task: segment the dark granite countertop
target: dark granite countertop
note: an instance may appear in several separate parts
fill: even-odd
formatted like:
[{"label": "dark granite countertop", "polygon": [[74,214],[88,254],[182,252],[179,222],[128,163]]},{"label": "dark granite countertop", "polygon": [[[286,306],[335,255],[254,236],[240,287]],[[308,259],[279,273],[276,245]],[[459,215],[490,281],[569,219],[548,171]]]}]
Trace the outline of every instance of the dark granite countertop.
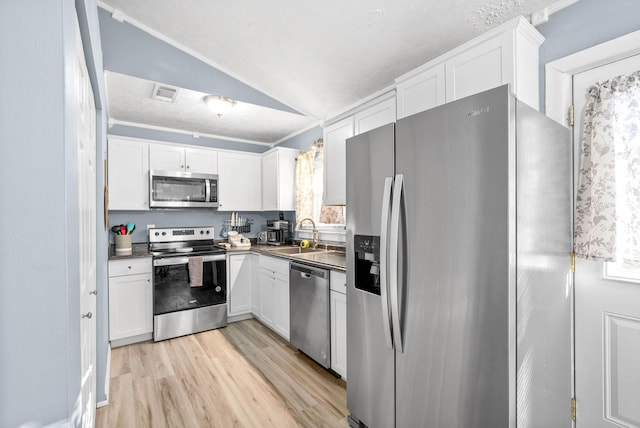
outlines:
[{"label": "dark granite countertop", "polygon": [[116,255],[115,250],[115,245],[109,245],[108,260],[120,260],[133,258],[152,257],[148,250],[148,243],[133,243],[132,246],[132,254],[126,255]]},{"label": "dark granite countertop", "polygon": [[228,252],[254,252],[275,257],[281,258],[298,263],[306,264],[331,270],[346,271],[346,255],[344,251],[344,246],[328,244],[320,244],[320,248],[327,248],[328,252],[309,253],[297,254],[284,254],[276,252],[281,248],[296,248],[296,245],[277,246],[273,246],[261,244],[262,245],[252,245],[250,249],[240,250],[228,250]]},{"label": "dark granite countertop", "polygon": [[[248,248],[236,249],[232,247],[226,253],[245,253],[252,252],[267,255],[314,266],[331,270],[346,271],[346,258],[343,246],[327,244],[321,244],[320,247],[329,250],[329,252],[294,254],[283,254],[276,252],[281,248],[295,248],[295,245],[275,246],[260,244],[255,244]],[[115,255],[115,245],[109,245],[109,260],[120,260],[133,258],[152,257],[149,252],[147,243],[137,243],[132,245],[132,254],[128,255]]]}]

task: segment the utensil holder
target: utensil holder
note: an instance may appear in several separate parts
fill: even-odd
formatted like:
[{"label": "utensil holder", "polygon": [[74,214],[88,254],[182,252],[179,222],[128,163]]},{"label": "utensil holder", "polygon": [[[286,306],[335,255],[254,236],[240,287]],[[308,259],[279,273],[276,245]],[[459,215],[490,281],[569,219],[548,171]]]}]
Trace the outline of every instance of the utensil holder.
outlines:
[{"label": "utensil holder", "polygon": [[132,244],[131,235],[115,235],[115,249],[116,255],[132,255]]}]

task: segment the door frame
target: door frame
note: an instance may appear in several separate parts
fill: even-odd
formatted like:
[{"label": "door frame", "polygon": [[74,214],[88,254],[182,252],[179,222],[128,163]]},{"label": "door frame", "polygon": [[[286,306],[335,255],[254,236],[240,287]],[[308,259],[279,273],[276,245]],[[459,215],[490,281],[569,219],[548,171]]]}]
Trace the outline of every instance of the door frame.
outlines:
[{"label": "door frame", "polygon": [[547,116],[559,123],[568,126],[568,110],[572,103],[572,75],[635,55],[640,53],[640,30],[639,30],[559,59],[545,65],[546,76],[545,87],[545,110]]},{"label": "door frame", "polygon": [[[569,109],[573,103],[573,76],[579,73],[640,54],[640,30],[639,30],[550,62],[545,65],[546,78],[545,85],[545,112],[548,117],[561,124],[570,128],[572,132],[571,145],[575,142],[573,134],[575,127],[569,124]],[[575,301],[573,299],[571,313],[572,324],[571,357],[571,388],[572,398],[576,396],[575,383]],[[571,282],[572,293],[575,293],[575,279],[572,273]],[[575,196],[573,193],[574,185],[572,185],[572,207]],[[571,175],[573,181],[575,165],[574,164]],[[572,420],[572,426],[576,427],[576,421]],[[572,215],[571,223],[573,228],[574,219]]]}]

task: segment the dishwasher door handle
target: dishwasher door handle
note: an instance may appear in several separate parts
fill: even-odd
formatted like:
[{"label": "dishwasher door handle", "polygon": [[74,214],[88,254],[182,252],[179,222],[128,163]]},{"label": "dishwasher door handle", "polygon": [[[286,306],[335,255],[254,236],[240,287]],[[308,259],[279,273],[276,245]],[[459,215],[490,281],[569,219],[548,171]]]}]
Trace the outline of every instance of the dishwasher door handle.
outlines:
[{"label": "dishwasher door handle", "polygon": [[300,276],[303,278],[308,279],[312,277],[312,275],[308,273],[302,272],[300,272]]}]

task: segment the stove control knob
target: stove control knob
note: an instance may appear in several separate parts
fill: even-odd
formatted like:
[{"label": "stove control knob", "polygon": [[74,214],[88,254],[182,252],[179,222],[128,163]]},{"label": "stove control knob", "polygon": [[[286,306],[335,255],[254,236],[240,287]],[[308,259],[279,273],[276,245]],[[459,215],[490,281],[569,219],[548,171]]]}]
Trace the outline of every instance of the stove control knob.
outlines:
[{"label": "stove control knob", "polygon": [[206,234],[210,234],[210,230],[209,232],[207,229]]},{"label": "stove control knob", "polygon": [[159,232],[155,232],[155,236],[159,236],[161,234]]},{"label": "stove control knob", "polygon": [[200,234],[204,234],[204,231],[202,230],[201,229]]},{"label": "stove control knob", "polygon": [[166,234],[166,232],[162,232],[162,236],[165,236]]}]

